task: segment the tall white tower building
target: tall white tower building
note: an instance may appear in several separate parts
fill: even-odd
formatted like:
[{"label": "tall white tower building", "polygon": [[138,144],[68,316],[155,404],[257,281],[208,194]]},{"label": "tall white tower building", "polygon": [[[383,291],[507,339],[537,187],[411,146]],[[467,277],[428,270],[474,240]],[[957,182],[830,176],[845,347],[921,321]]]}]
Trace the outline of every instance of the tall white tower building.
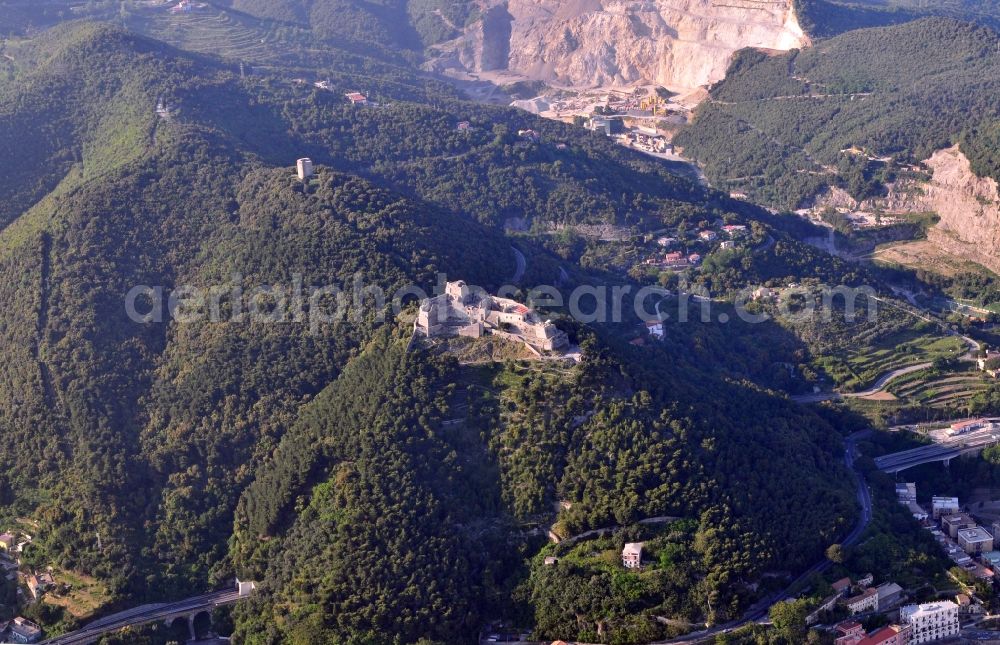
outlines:
[{"label": "tall white tower building", "polygon": [[310,158],[302,158],[297,160],[297,170],[298,178],[302,181],[304,181],[313,175],[313,164]]}]

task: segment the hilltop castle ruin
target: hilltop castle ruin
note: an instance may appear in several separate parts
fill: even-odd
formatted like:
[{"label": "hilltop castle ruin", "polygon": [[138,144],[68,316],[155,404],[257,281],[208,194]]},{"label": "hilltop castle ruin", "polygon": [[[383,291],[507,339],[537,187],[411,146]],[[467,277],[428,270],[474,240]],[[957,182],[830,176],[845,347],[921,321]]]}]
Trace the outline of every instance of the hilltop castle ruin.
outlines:
[{"label": "hilltop castle ruin", "polygon": [[464,281],[448,282],[444,294],[425,299],[421,304],[414,326],[415,335],[429,338],[455,336],[478,338],[488,334],[501,336],[524,344],[536,352],[561,350],[569,345],[567,334],[548,321],[543,321],[535,311],[514,300],[492,296],[479,289],[470,288]]}]

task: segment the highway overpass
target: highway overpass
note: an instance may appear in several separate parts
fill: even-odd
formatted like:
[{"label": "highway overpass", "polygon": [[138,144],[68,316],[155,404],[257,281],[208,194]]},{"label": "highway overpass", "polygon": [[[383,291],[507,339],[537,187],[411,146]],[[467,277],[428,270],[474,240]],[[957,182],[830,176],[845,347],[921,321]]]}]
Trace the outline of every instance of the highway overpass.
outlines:
[{"label": "highway overpass", "polygon": [[964,437],[944,442],[931,444],[882,456],[875,459],[875,464],[882,472],[891,473],[897,473],[910,468],[928,463],[941,462],[947,464],[952,459],[961,455],[977,453],[987,446],[997,443],[1000,439],[1000,433],[991,431],[984,431],[971,434]]},{"label": "highway overpass", "polygon": [[875,459],[875,464],[882,472],[891,473],[896,473],[909,468],[928,463],[939,462],[948,462],[962,453],[957,447],[940,444],[929,445],[890,454]]},{"label": "highway overpass", "polygon": [[233,604],[248,597],[254,588],[253,583],[241,583],[237,580],[237,585],[231,589],[202,595],[175,602],[148,604],[104,617],[93,622],[82,629],[43,641],[43,645],[86,645],[98,641],[101,637],[128,627],[135,627],[162,621],[169,625],[178,619],[184,619],[192,633],[192,640],[194,640],[194,619],[200,613],[209,612],[218,607]]}]

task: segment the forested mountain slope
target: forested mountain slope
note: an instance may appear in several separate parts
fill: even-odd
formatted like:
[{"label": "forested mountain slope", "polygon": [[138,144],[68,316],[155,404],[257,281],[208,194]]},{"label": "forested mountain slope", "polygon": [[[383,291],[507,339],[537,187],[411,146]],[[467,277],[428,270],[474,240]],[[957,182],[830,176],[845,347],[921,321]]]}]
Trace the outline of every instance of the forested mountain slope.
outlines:
[{"label": "forested mountain slope", "polygon": [[[444,355],[406,350],[405,326],[349,299],[348,317],[315,325],[297,318],[250,318],[238,294],[267,286],[351,286],[356,275],[390,293],[408,284],[430,290],[441,273],[495,290],[515,272],[514,256],[502,226],[513,217],[537,227],[580,222],[660,225],[683,218],[750,217],[762,211],[711,192],[593,134],[510,110],[466,104],[416,74],[369,62],[340,68],[328,92],[280,75],[242,75],[234,64],[187,53],[113,27],[77,23],[12,49],[16,73],[0,86],[0,134],[17,155],[0,155],[0,430],[0,513],[38,520],[37,541],[53,563],[107,580],[114,598],[137,601],[189,595],[242,574],[262,577],[262,597],[238,619],[241,632],[257,640],[450,641],[475,634],[482,621],[510,611],[548,625],[568,625],[580,613],[579,635],[591,635],[601,610],[544,609],[545,586],[524,591],[524,564],[538,548],[521,525],[551,519],[555,502],[570,502],[557,519],[570,532],[662,514],[684,516],[698,529],[687,561],[670,585],[649,590],[634,608],[648,625],[658,609],[695,618],[735,616],[752,598],[752,582],[766,571],[807,565],[843,534],[853,515],[836,429],[751,381],[801,356],[802,346],[775,327],[676,325],[673,344],[642,351],[627,343],[639,319],[596,329],[561,320],[586,353],[580,366],[460,365]],[[126,293],[138,286],[216,288],[220,319],[142,323],[125,316]],[[519,240],[528,261],[525,281],[554,282],[559,263],[575,276],[579,270]],[[342,96],[367,69],[380,105],[352,106]],[[293,160],[306,154],[317,162],[317,176],[305,187],[292,173]],[[784,276],[790,265],[764,258],[742,269]],[[775,513],[797,516],[796,524],[773,523]],[[623,642],[636,638],[614,614]],[[526,127],[539,132],[538,142],[517,133]],[[460,414],[464,424],[442,425]]]},{"label": "forested mountain slope", "polygon": [[997,90],[1000,85],[1000,51],[997,33],[987,28],[935,17],[892,27],[861,30],[818,43],[815,47],[774,58],[747,51],[734,62],[727,79],[712,89],[711,100],[699,107],[694,123],[679,136],[676,142],[701,163],[715,185],[746,191],[759,200],[784,208],[794,208],[826,185],[842,185],[858,198],[878,189],[880,164],[873,158],[890,157],[909,162],[921,161],[985,123],[994,123],[1000,115]]},{"label": "forested mountain slope", "polygon": [[[381,338],[347,367],[338,380],[309,404],[243,496],[236,523],[236,561],[241,573],[262,579],[261,597],[239,613],[245,642],[340,642],[368,633],[380,639],[411,643],[420,638],[456,643],[471,638],[486,616],[533,613],[549,637],[595,638],[599,621],[612,639],[629,642],[651,629],[650,611],[717,619],[738,614],[749,592],[745,585],[773,566],[800,566],[849,525],[853,512],[850,492],[830,486],[824,473],[838,472],[834,432],[815,416],[738,385],[726,385],[701,372],[688,344],[669,350],[654,348],[643,366],[625,366],[637,356],[602,350],[594,338],[586,344],[592,355],[568,380],[541,374],[520,375],[513,366],[488,369],[458,365],[435,355],[405,351],[405,341]],[[561,515],[561,530],[577,532],[666,514],[691,518],[701,538],[686,564],[664,586],[634,589],[626,609],[618,592],[584,580],[552,580],[530,591],[536,599],[558,597],[567,585],[606,595],[604,610],[584,603],[556,608],[505,592],[517,582],[516,554],[531,545],[530,533],[514,524],[542,513],[558,498],[573,506]],[[796,507],[795,525],[767,519]],[[839,526],[827,523],[830,508],[841,514]],[[302,511],[290,522],[288,510],[293,506]]]},{"label": "forested mountain slope", "polygon": [[376,43],[388,49],[402,49],[417,52],[424,46],[433,44],[457,35],[457,31],[477,10],[475,3],[459,0],[379,0],[372,2],[361,2],[357,0],[229,0],[228,4],[234,9],[258,17],[307,26],[318,37],[326,41]]},{"label": "forested mountain slope", "polygon": [[1000,8],[991,0],[937,0],[929,2],[924,0],[796,0],[796,10],[801,24],[812,36],[829,37],[857,29],[898,24],[933,15],[969,21],[975,21],[993,27],[1000,26]]},{"label": "forested mountain slope", "polygon": [[[143,516],[161,516],[157,531],[166,543],[164,558],[219,560],[224,543],[235,476],[283,408],[325,385],[375,320],[346,324],[341,332],[313,336],[303,324],[288,328],[223,323],[173,329],[132,323],[123,314],[124,295],[135,285],[279,284],[298,272],[306,285],[349,285],[356,271],[391,291],[413,281],[433,284],[437,270],[489,284],[512,271],[510,248],[495,235],[458,216],[394,195],[356,178],[322,172],[315,191],[305,196],[288,173],[263,166],[241,143],[238,119],[226,118],[230,132],[212,126],[209,114],[198,120],[158,119],[153,111],[158,93],[179,92],[193,105],[218,107],[218,93],[239,92],[224,74],[117,31],[85,25],[53,60],[75,60],[87,51],[83,87],[113,92],[116,71],[151,85],[140,95],[110,96],[117,106],[143,112],[146,129],[126,153],[98,147],[89,157],[83,140],[82,169],[63,181],[71,183],[10,224],[2,234],[8,299],[5,355],[8,423],[5,477],[20,505],[41,498],[54,499],[39,509],[53,522],[50,546],[74,564],[129,579],[138,561],[158,555],[142,546]],[[11,104],[36,110],[35,98],[48,100],[57,113],[54,79],[43,68],[23,82],[48,92],[11,92]],[[14,125],[26,116],[17,111],[3,124],[10,137],[18,136],[17,149],[46,151],[47,140]],[[142,52],[151,48],[187,69],[183,76],[162,75],[144,64]],[[94,132],[70,113],[58,154],[72,157],[75,132]],[[44,159],[36,167],[37,176],[56,183],[66,168]],[[120,537],[104,541],[114,556],[97,554],[89,538],[96,532]],[[262,118],[257,132],[263,151],[271,153]],[[223,531],[202,544],[198,526]],[[240,438],[221,451],[217,441],[235,433]],[[11,182],[8,195],[17,196],[17,182]],[[263,420],[250,422],[255,408]],[[454,244],[452,234],[470,245]]]}]

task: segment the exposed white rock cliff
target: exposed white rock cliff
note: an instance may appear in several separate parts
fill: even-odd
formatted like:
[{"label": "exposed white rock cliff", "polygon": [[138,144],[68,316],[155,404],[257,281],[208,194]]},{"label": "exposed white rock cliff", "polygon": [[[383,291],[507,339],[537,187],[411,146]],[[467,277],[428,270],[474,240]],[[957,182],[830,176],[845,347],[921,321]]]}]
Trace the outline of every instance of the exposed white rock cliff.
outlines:
[{"label": "exposed white rock cliff", "polygon": [[990,178],[981,178],[975,175],[967,158],[957,147],[936,152],[926,163],[933,172],[933,178],[925,187],[925,201],[927,208],[937,213],[941,217],[939,223],[929,231],[928,239],[954,256],[972,260],[1000,274],[1000,193],[997,182]]},{"label": "exposed white rock cliff", "polygon": [[492,3],[481,19],[453,46],[446,64],[474,71],[509,70],[537,80],[574,87],[590,87],[654,83],[672,88],[695,88],[722,79],[734,52],[747,46],[782,51],[807,45],[809,40],[799,25],[790,0],[508,0]]}]

